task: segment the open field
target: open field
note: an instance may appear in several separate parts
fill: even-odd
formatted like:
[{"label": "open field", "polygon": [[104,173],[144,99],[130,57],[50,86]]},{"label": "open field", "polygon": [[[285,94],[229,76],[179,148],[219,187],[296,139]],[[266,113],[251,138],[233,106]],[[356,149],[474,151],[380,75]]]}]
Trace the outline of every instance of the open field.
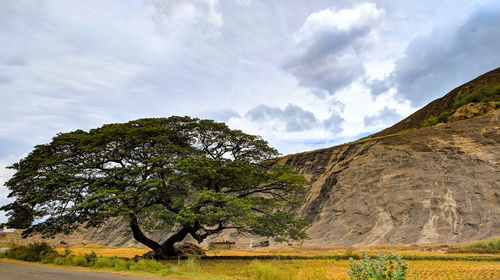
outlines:
[{"label": "open field", "polygon": [[[277,280],[322,279],[349,279],[347,272],[349,265],[348,260],[220,260],[189,260],[179,260],[163,261],[161,265],[152,265],[147,262],[139,263],[134,268],[97,266],[97,268],[118,271],[144,272],[164,276],[187,279],[273,279]],[[492,261],[435,261],[409,261],[409,271],[407,279],[500,279],[500,263]],[[107,260],[103,260],[98,263],[103,263]],[[67,266],[72,264],[60,264]]]},{"label": "open field", "polygon": [[[500,254],[459,253],[456,249],[464,247],[434,244],[407,246],[400,245],[394,246],[342,247],[325,248],[303,247],[271,248],[249,249],[220,249],[207,251],[207,259],[170,260],[160,262],[143,260],[136,262],[127,259],[145,253],[149,249],[141,248],[116,248],[89,244],[84,246],[58,247],[54,249],[62,256],[47,262],[67,267],[74,266],[83,266],[92,269],[106,269],[116,271],[147,273],[162,276],[184,279],[272,279],[276,280],[323,279],[349,279],[347,272],[349,268],[349,257],[359,258],[363,251],[371,255],[392,252],[403,255],[409,265],[407,279],[500,279]],[[97,255],[96,261],[91,265],[85,261],[86,256],[93,252]]]},{"label": "open field", "polygon": [[[171,271],[168,275],[190,279],[349,279],[347,272],[349,265],[348,260],[342,259],[279,259],[284,256],[291,257],[345,256],[351,254],[355,256],[363,251],[373,254],[380,252],[393,252],[407,256],[419,256],[425,258],[437,258],[433,260],[409,260],[409,270],[408,279],[500,279],[500,263],[498,254],[450,254],[446,252],[447,247],[438,245],[421,245],[419,246],[373,246],[357,248],[342,247],[332,248],[316,248],[300,247],[277,249],[270,248],[246,250],[242,249],[220,250],[212,250],[207,252],[208,256],[260,257],[265,256],[272,256],[272,259],[257,260],[247,259],[233,260],[229,259],[177,260],[166,261],[162,262]],[[145,253],[148,249],[126,248],[112,248],[93,245],[68,248],[76,255],[83,255],[93,251],[99,256],[114,256],[130,258],[137,254]],[[452,260],[440,260],[440,258],[453,256],[458,258],[477,257],[491,258],[494,260],[484,261]],[[65,248],[57,248],[61,253]]]},{"label": "open field", "polygon": [[[387,253],[391,252],[409,257],[413,256],[424,258],[446,258],[455,257],[465,259],[463,258],[479,257],[500,259],[500,254],[463,253],[457,252],[450,253],[450,251],[457,251],[458,247],[451,247],[447,245],[431,244],[425,245],[417,245],[411,246],[401,245],[385,246],[381,245],[358,247],[298,247],[276,248],[240,249],[235,248],[230,250],[222,249],[210,250],[206,251],[206,255],[212,257],[266,257],[267,260],[269,257],[306,258],[332,258],[349,255],[359,256],[364,252],[370,254]],[[66,248],[75,254],[80,255],[94,251],[97,255],[104,256],[114,256],[128,258],[143,254],[151,250],[147,248],[137,248],[109,247],[92,244],[82,246],[56,247],[57,252],[63,252]]]}]

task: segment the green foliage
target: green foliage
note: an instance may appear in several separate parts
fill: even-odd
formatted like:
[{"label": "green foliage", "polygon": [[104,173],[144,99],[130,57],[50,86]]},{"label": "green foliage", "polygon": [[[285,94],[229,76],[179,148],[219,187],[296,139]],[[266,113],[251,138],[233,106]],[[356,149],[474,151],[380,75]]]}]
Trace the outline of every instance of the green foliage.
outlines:
[{"label": "green foliage", "polygon": [[5,225],[12,228],[23,229],[25,229],[30,227],[34,220],[34,215],[33,211],[29,208],[26,208],[23,204],[16,202],[15,202],[10,205],[12,210],[8,223]]},{"label": "green foliage", "polygon": [[494,238],[486,240],[475,241],[468,244],[460,247],[461,248],[458,248],[457,252],[462,253],[471,253],[500,254],[500,237],[496,237],[498,238]]},{"label": "green foliage", "polygon": [[54,259],[57,255],[57,253],[51,246],[44,242],[40,243],[30,244],[26,246],[15,246],[4,252],[0,253],[0,257],[8,258],[32,262],[37,262],[48,259]]},{"label": "green foliage", "polygon": [[439,116],[434,116],[432,115],[423,121],[422,126],[425,127],[433,126],[439,123],[447,123],[454,112],[454,110],[446,110],[442,112],[441,112]]},{"label": "green foliage", "polygon": [[435,116],[432,115],[430,116],[426,119],[423,121],[422,126],[424,127],[435,126],[433,125],[437,124],[438,118]]},{"label": "green foliage", "polygon": [[36,243],[26,246],[16,246],[0,254],[0,258],[8,258],[33,262],[39,262],[47,264],[65,265],[85,267],[96,268],[106,268],[121,271],[131,271],[155,273],[167,274],[172,272],[172,266],[168,264],[163,264],[153,260],[140,260],[136,262],[134,261],[116,257],[98,257],[94,251],[83,255],[75,255],[67,251],[61,254],[57,253],[51,246],[46,243]]},{"label": "green foliage", "polygon": [[[153,119],[142,119],[126,123],[110,124],[86,132],[81,130],[59,134],[49,144],[39,145],[24,159],[10,167],[17,172],[6,184],[15,202],[1,207],[13,222],[17,216],[29,217],[30,220],[44,218],[43,222],[31,226],[22,233],[26,236],[38,232],[45,236],[52,236],[57,233],[70,233],[83,224],[87,227],[98,227],[112,217],[120,217],[129,223],[134,237],[157,252],[172,254],[174,244],[190,233],[199,243],[208,236],[228,228],[234,229],[239,233],[250,233],[274,238],[278,241],[306,239],[304,231],[308,224],[303,220],[295,217],[285,210],[299,207],[303,202],[307,181],[289,166],[277,164],[273,159],[279,154],[260,137],[229,129],[224,123],[185,117],[172,117]],[[180,230],[163,243],[158,243],[146,237],[141,230],[152,232],[174,227]]]},{"label": "green foliage", "polygon": [[494,86],[484,86],[476,88],[469,92],[465,90],[456,95],[452,107],[442,112],[437,116],[432,115],[430,116],[422,122],[422,127],[426,127],[433,126],[439,123],[447,123],[452,115],[456,112],[457,109],[461,107],[470,103],[489,102],[500,102],[500,85],[496,85]]},{"label": "green foliage", "polygon": [[98,257],[93,267],[98,268],[111,268],[119,271],[123,271],[130,270],[130,267],[133,262],[131,261],[116,257]]},{"label": "green foliage", "polygon": [[470,103],[487,102],[500,101],[500,85],[496,85],[489,87],[480,87],[475,89],[471,92],[462,92],[456,96],[453,105],[453,109],[456,109]]},{"label": "green foliage", "polygon": [[401,280],[406,279],[408,264],[402,259],[401,255],[395,256],[391,253],[387,256],[380,253],[377,258],[370,258],[365,252],[362,260],[359,264],[351,259],[349,261],[350,269],[348,272],[350,279],[363,280]]},{"label": "green foliage", "polygon": [[299,279],[297,275],[297,271],[292,269],[293,270],[281,270],[278,265],[269,262],[263,263],[258,260],[254,260],[249,264],[248,269],[248,274],[252,276],[253,279],[260,280],[290,280]]},{"label": "green foliage", "polygon": [[84,256],[86,262],[93,265],[95,264],[97,260],[97,256],[95,252],[93,251],[90,252],[92,253],[86,253]]}]

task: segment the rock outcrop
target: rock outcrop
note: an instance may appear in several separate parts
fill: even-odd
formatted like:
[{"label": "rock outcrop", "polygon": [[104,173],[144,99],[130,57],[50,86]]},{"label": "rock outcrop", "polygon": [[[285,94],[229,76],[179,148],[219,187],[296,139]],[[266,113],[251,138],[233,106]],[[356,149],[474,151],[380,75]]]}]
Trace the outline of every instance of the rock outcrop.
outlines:
[{"label": "rock outcrop", "polygon": [[483,102],[481,103],[471,103],[461,107],[457,109],[455,113],[452,115],[450,120],[451,122],[458,121],[475,117],[484,115],[500,107],[500,102]]},{"label": "rock outcrop", "polygon": [[286,156],[283,161],[297,169],[312,182],[306,205],[296,213],[312,222],[308,233],[311,238],[304,244],[318,246],[386,244],[406,244],[436,242],[443,243],[460,242],[487,238],[500,235],[500,109],[486,115],[433,127],[423,128],[375,140],[367,140],[316,151]]}]

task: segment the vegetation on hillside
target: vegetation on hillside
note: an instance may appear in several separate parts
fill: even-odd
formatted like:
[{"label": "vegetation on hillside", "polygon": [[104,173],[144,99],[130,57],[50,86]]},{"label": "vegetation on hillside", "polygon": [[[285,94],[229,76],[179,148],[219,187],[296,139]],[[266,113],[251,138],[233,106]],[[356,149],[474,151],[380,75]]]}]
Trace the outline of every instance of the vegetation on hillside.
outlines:
[{"label": "vegetation on hillside", "polygon": [[496,85],[494,86],[485,86],[479,87],[475,89],[470,92],[464,91],[459,92],[455,97],[452,107],[444,110],[437,116],[432,115],[423,121],[421,126],[424,127],[433,126],[440,123],[447,123],[450,119],[453,114],[461,107],[471,103],[490,102],[500,102],[500,85]]}]

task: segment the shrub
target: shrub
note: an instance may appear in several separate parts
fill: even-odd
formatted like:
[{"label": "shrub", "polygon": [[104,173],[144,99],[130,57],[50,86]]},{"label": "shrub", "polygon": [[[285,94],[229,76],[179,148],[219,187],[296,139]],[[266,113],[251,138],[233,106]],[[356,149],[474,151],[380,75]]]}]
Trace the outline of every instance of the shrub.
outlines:
[{"label": "shrub", "polygon": [[426,119],[423,121],[422,126],[425,127],[434,126],[438,121],[438,117],[432,115],[430,116]]},{"label": "shrub", "polygon": [[433,126],[439,123],[447,123],[449,120],[451,116],[455,111],[453,110],[446,110],[442,112],[437,116],[433,116],[433,114],[423,121],[422,126],[425,127]]},{"label": "shrub", "polygon": [[401,280],[405,279],[407,274],[408,263],[405,262],[400,255],[395,256],[391,253],[386,256],[380,253],[377,258],[370,258],[365,252],[361,263],[357,263],[351,258],[349,261],[350,269],[348,272],[350,279],[363,280]]},{"label": "shrub", "polygon": [[54,259],[58,254],[48,243],[43,242],[41,243],[36,243],[30,244],[26,246],[16,246],[0,254],[0,257],[2,257],[20,260],[32,262],[42,261],[42,259]]},{"label": "shrub", "polygon": [[64,265],[68,264],[68,259],[67,255],[66,257],[61,256],[57,256],[53,261],[53,264],[60,265]]},{"label": "shrub", "polygon": [[60,255],[65,256],[67,256],[71,254],[72,253],[70,249],[66,248],[65,248],[63,253]]},{"label": "shrub", "polygon": [[486,240],[475,241],[468,244],[460,247],[461,248],[458,248],[457,252],[464,253],[478,253],[495,254],[499,254],[500,252],[500,237],[496,237],[498,238],[494,238]]},{"label": "shrub", "polygon": [[130,264],[132,261],[125,260],[117,257],[98,257],[95,263],[94,263],[93,267],[100,268],[113,268],[117,270],[129,270]]},{"label": "shrub", "polygon": [[41,262],[47,264],[53,263],[54,261],[59,255],[57,252],[46,253],[41,259]]},{"label": "shrub", "polygon": [[84,256],[85,259],[87,263],[91,264],[89,265],[93,265],[95,264],[97,260],[97,256],[95,252],[93,251],[89,252],[91,253],[86,253]]},{"label": "shrub", "polygon": [[485,102],[500,101],[500,85],[490,86],[492,87],[485,86],[476,89],[469,93],[463,92],[457,95],[454,101],[453,108],[456,109],[462,106],[466,105],[470,103]]},{"label": "shrub", "polygon": [[88,262],[87,258],[84,256],[66,255],[65,257],[67,261],[67,265],[68,264],[75,266],[79,266],[90,267],[94,264],[89,262]]}]

